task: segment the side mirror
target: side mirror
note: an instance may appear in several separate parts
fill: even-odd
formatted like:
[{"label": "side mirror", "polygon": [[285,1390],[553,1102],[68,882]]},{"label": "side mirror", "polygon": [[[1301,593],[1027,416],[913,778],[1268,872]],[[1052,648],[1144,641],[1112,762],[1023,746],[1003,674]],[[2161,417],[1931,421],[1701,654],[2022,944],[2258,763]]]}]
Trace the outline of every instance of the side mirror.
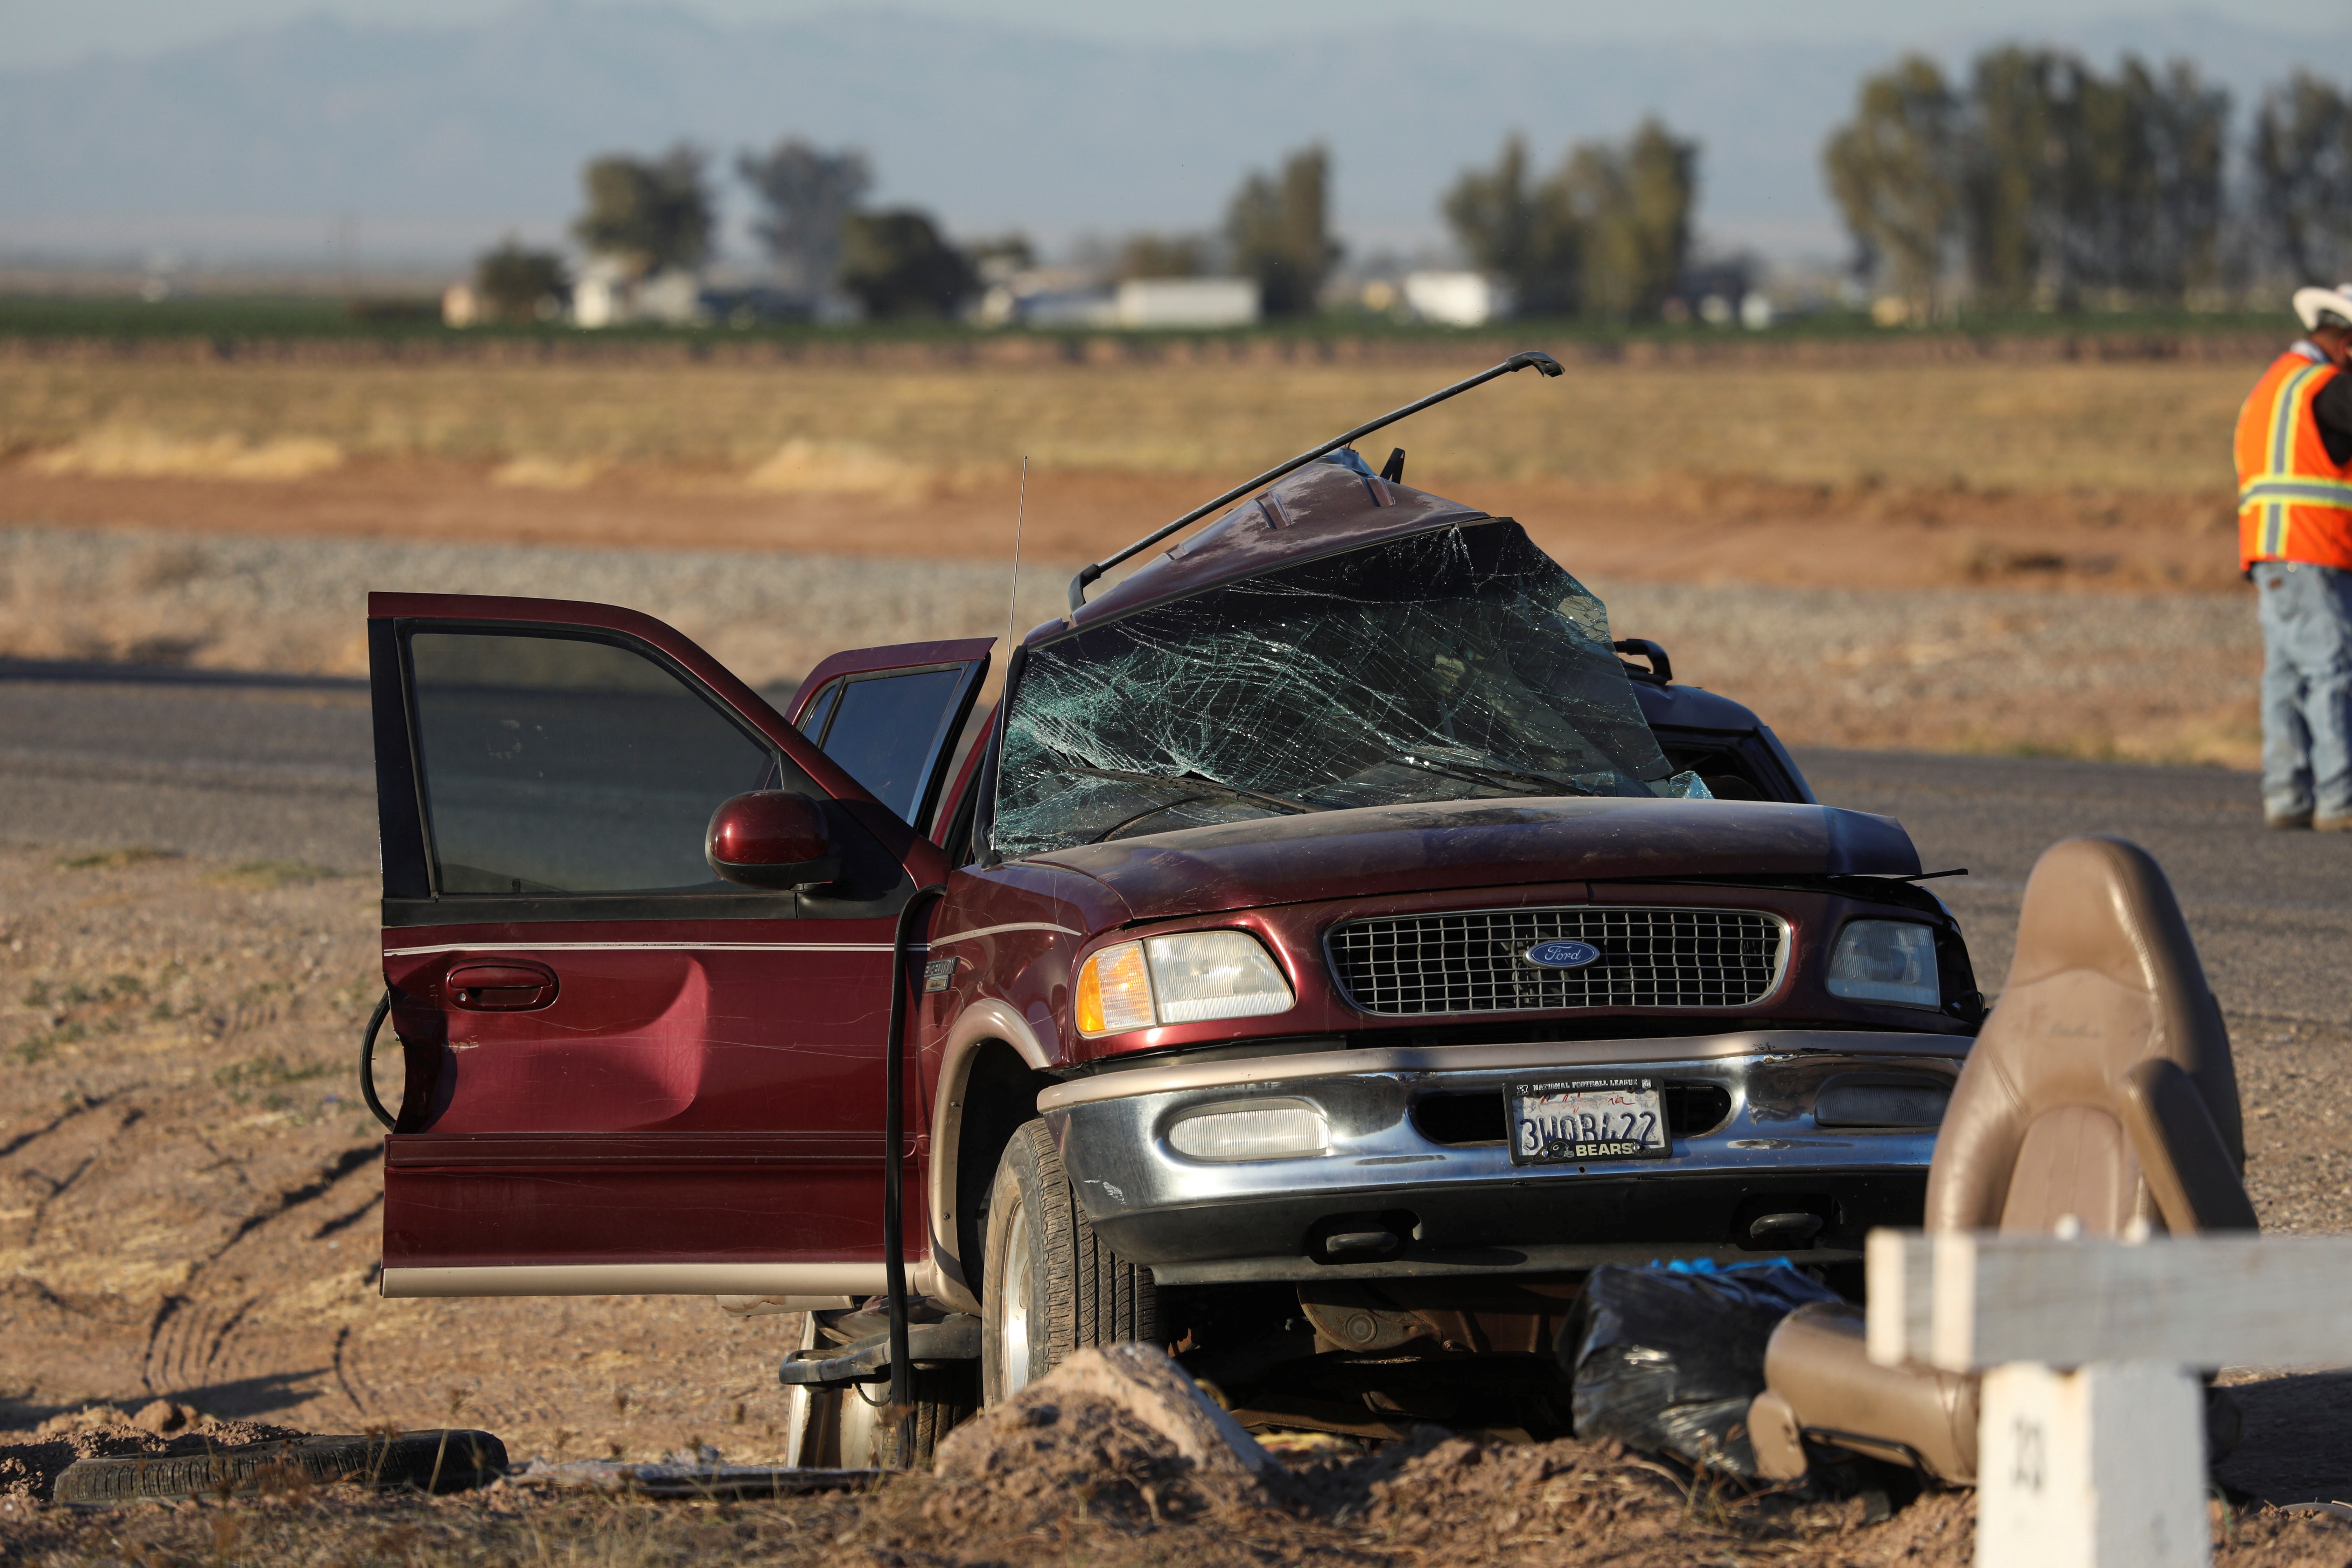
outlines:
[{"label": "side mirror", "polygon": [[705,857],[715,874],[727,880],[761,889],[787,889],[819,886],[836,879],[840,873],[838,854],[827,837],[821,806],[808,796],[791,791],[756,791],[737,795],[722,803],[712,815],[706,835]]}]

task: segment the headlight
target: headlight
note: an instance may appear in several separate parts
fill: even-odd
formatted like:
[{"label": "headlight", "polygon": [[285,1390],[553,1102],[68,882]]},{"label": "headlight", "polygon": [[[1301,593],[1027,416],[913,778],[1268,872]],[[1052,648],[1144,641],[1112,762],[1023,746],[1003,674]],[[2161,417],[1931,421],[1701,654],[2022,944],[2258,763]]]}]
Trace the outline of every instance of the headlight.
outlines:
[{"label": "headlight", "polygon": [[1200,1160],[1262,1160],[1308,1156],[1327,1152],[1330,1146],[1328,1122],[1313,1106],[1290,1102],[1199,1112],[1186,1116],[1169,1129],[1169,1144],[1179,1153]]},{"label": "headlight", "polygon": [[1833,995],[1939,1010],[1942,1002],[1932,928],[1913,922],[1863,920],[1849,922],[1841,933],[1829,964],[1828,989]]},{"label": "headlight", "polygon": [[1257,940],[1240,931],[1182,932],[1098,950],[1081,968],[1076,985],[1076,1012],[1079,1032],[1091,1036],[1163,1025],[1270,1015],[1288,1010],[1296,999],[1279,968]]}]

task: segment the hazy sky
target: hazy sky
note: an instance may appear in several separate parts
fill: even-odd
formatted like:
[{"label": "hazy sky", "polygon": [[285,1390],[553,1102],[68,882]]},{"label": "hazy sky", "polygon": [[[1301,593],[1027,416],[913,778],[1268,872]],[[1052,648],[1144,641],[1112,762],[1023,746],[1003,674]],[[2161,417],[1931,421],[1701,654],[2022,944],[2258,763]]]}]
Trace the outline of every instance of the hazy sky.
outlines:
[{"label": "hazy sky", "polygon": [[[1302,35],[1417,20],[1551,37],[1770,37],[1819,39],[1871,37],[1908,43],[1995,28],[2024,34],[2106,18],[2168,16],[2189,10],[2289,33],[2341,28],[2352,10],[2344,0],[2203,0],[2192,5],[2141,0],[1787,0],[1778,5],[1732,0],[1184,0],[1180,4],[1103,4],[1103,0],[903,0],[884,8],[1133,40],[1164,37],[1195,43]],[[357,20],[443,22],[478,18],[510,9],[512,0],[0,0],[0,68],[56,64],[101,51],[137,52],[212,37],[238,27],[325,12]],[[777,19],[862,6],[841,0],[668,0],[681,8],[723,21]]]}]

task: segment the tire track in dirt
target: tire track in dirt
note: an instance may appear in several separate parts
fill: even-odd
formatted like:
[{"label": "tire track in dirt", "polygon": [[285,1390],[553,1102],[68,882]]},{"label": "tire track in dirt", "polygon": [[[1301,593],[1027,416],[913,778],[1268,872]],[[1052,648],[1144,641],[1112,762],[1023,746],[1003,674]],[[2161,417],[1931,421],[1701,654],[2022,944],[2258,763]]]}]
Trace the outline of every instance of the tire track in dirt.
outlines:
[{"label": "tire track in dirt", "polygon": [[[28,1205],[10,1211],[6,1218],[22,1224],[7,1244],[27,1253],[37,1245],[58,1201],[75,1189],[107,1153],[118,1139],[145,1117],[143,1109],[132,1106],[121,1109],[111,1127],[95,1131],[89,1124],[74,1120],[76,1111],[59,1117],[45,1127],[12,1141],[10,1153],[25,1151],[43,1137],[63,1133],[70,1140],[77,1135],[94,1134],[78,1146],[72,1141],[51,1144],[35,1153],[43,1163],[18,1162],[11,1173],[18,1188],[36,1188]],[[61,1176],[50,1174],[50,1164],[65,1171]]]},{"label": "tire track in dirt", "polygon": [[338,1385],[358,1416],[366,1417],[373,1413],[371,1405],[363,1399],[352,1384],[347,1362],[347,1351],[353,1333],[352,1325],[346,1324],[339,1327],[333,1342],[331,1362]]},{"label": "tire track in dirt", "polygon": [[0,1145],[0,1160],[7,1159],[35,1142],[56,1132],[77,1118],[100,1109],[126,1094],[138,1092],[144,1085],[132,1084],[101,1095],[81,1097],[66,1110],[42,1126],[15,1135]]},{"label": "tire track in dirt", "polygon": [[47,1184],[47,1191],[36,1201],[20,1245],[29,1250],[37,1241],[51,1207],[86,1175],[124,1132],[145,1118],[145,1110],[134,1106],[124,1109],[112,1130],[103,1134],[96,1146],[89,1151],[64,1178],[54,1178],[37,1167],[27,1167],[19,1172],[19,1181],[35,1181]]},{"label": "tire track in dirt", "polygon": [[198,1267],[208,1266],[259,1227],[305,1204],[315,1201],[359,1167],[382,1157],[383,1150],[379,1142],[349,1147],[322,1168],[318,1179],[280,1192],[274,1206],[249,1215],[238,1225],[227,1240]]},{"label": "tire track in dirt", "polygon": [[[226,1237],[192,1264],[182,1288],[161,1300],[149,1323],[141,1359],[141,1384],[149,1393],[201,1394],[265,1381],[291,1396],[304,1382],[331,1369],[351,1394],[341,1366],[341,1335],[331,1349],[320,1331],[290,1326],[262,1312],[269,1293],[245,1294],[227,1303],[206,1299],[201,1281],[208,1270],[273,1222],[296,1214],[332,1192],[339,1184],[382,1155],[380,1143],[351,1145],[331,1157],[308,1180],[279,1190],[237,1222]],[[376,1193],[339,1223],[347,1224],[370,1211],[381,1194]],[[228,1161],[240,1183],[252,1187],[240,1162]],[[307,1240],[315,1240],[340,1222],[331,1219]],[[353,1394],[353,1404],[364,1413],[365,1405]]]},{"label": "tire track in dirt", "polygon": [[324,1222],[310,1234],[309,1240],[319,1241],[338,1234],[366,1218],[379,1208],[383,1201],[381,1191],[372,1194],[356,1208],[342,1215]]}]

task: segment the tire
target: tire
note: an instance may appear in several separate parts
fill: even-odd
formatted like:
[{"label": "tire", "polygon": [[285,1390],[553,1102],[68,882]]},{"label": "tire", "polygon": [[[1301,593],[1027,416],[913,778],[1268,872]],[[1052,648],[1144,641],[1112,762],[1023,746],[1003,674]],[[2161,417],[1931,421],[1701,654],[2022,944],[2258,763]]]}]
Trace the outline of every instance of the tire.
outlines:
[{"label": "tire", "polygon": [[266,1441],[207,1450],[80,1459],[64,1469],[54,1485],[53,1500],[61,1504],[100,1505],[154,1500],[251,1494],[296,1483],[328,1484],[344,1480],[385,1489],[405,1489],[447,1492],[479,1487],[507,1472],[507,1452],[498,1436],[478,1430],[410,1432],[394,1437],[325,1436]]},{"label": "tire", "polygon": [[975,1371],[969,1362],[956,1365],[913,1369],[911,1384],[912,1414],[905,1427],[906,1451],[899,1451],[900,1430],[887,1420],[887,1384],[845,1389],[835,1394],[839,1465],[853,1468],[929,1469],[939,1440],[978,1409]]},{"label": "tire", "polygon": [[[787,1464],[806,1468],[929,1468],[939,1439],[978,1409],[979,1373],[973,1363],[912,1368],[911,1397],[913,1407],[906,1455],[898,1454],[898,1432],[885,1421],[887,1384],[843,1390],[798,1385],[789,1389]],[[816,1313],[805,1316],[799,1350],[814,1350],[820,1340]]]},{"label": "tire", "polygon": [[1094,1236],[1044,1121],[1034,1120],[1018,1128],[1001,1158],[989,1201],[982,1295],[982,1390],[983,1405],[993,1407],[1080,1349],[1133,1341],[1155,1341],[1158,1334],[1158,1294],[1149,1268],[1122,1261]]}]

